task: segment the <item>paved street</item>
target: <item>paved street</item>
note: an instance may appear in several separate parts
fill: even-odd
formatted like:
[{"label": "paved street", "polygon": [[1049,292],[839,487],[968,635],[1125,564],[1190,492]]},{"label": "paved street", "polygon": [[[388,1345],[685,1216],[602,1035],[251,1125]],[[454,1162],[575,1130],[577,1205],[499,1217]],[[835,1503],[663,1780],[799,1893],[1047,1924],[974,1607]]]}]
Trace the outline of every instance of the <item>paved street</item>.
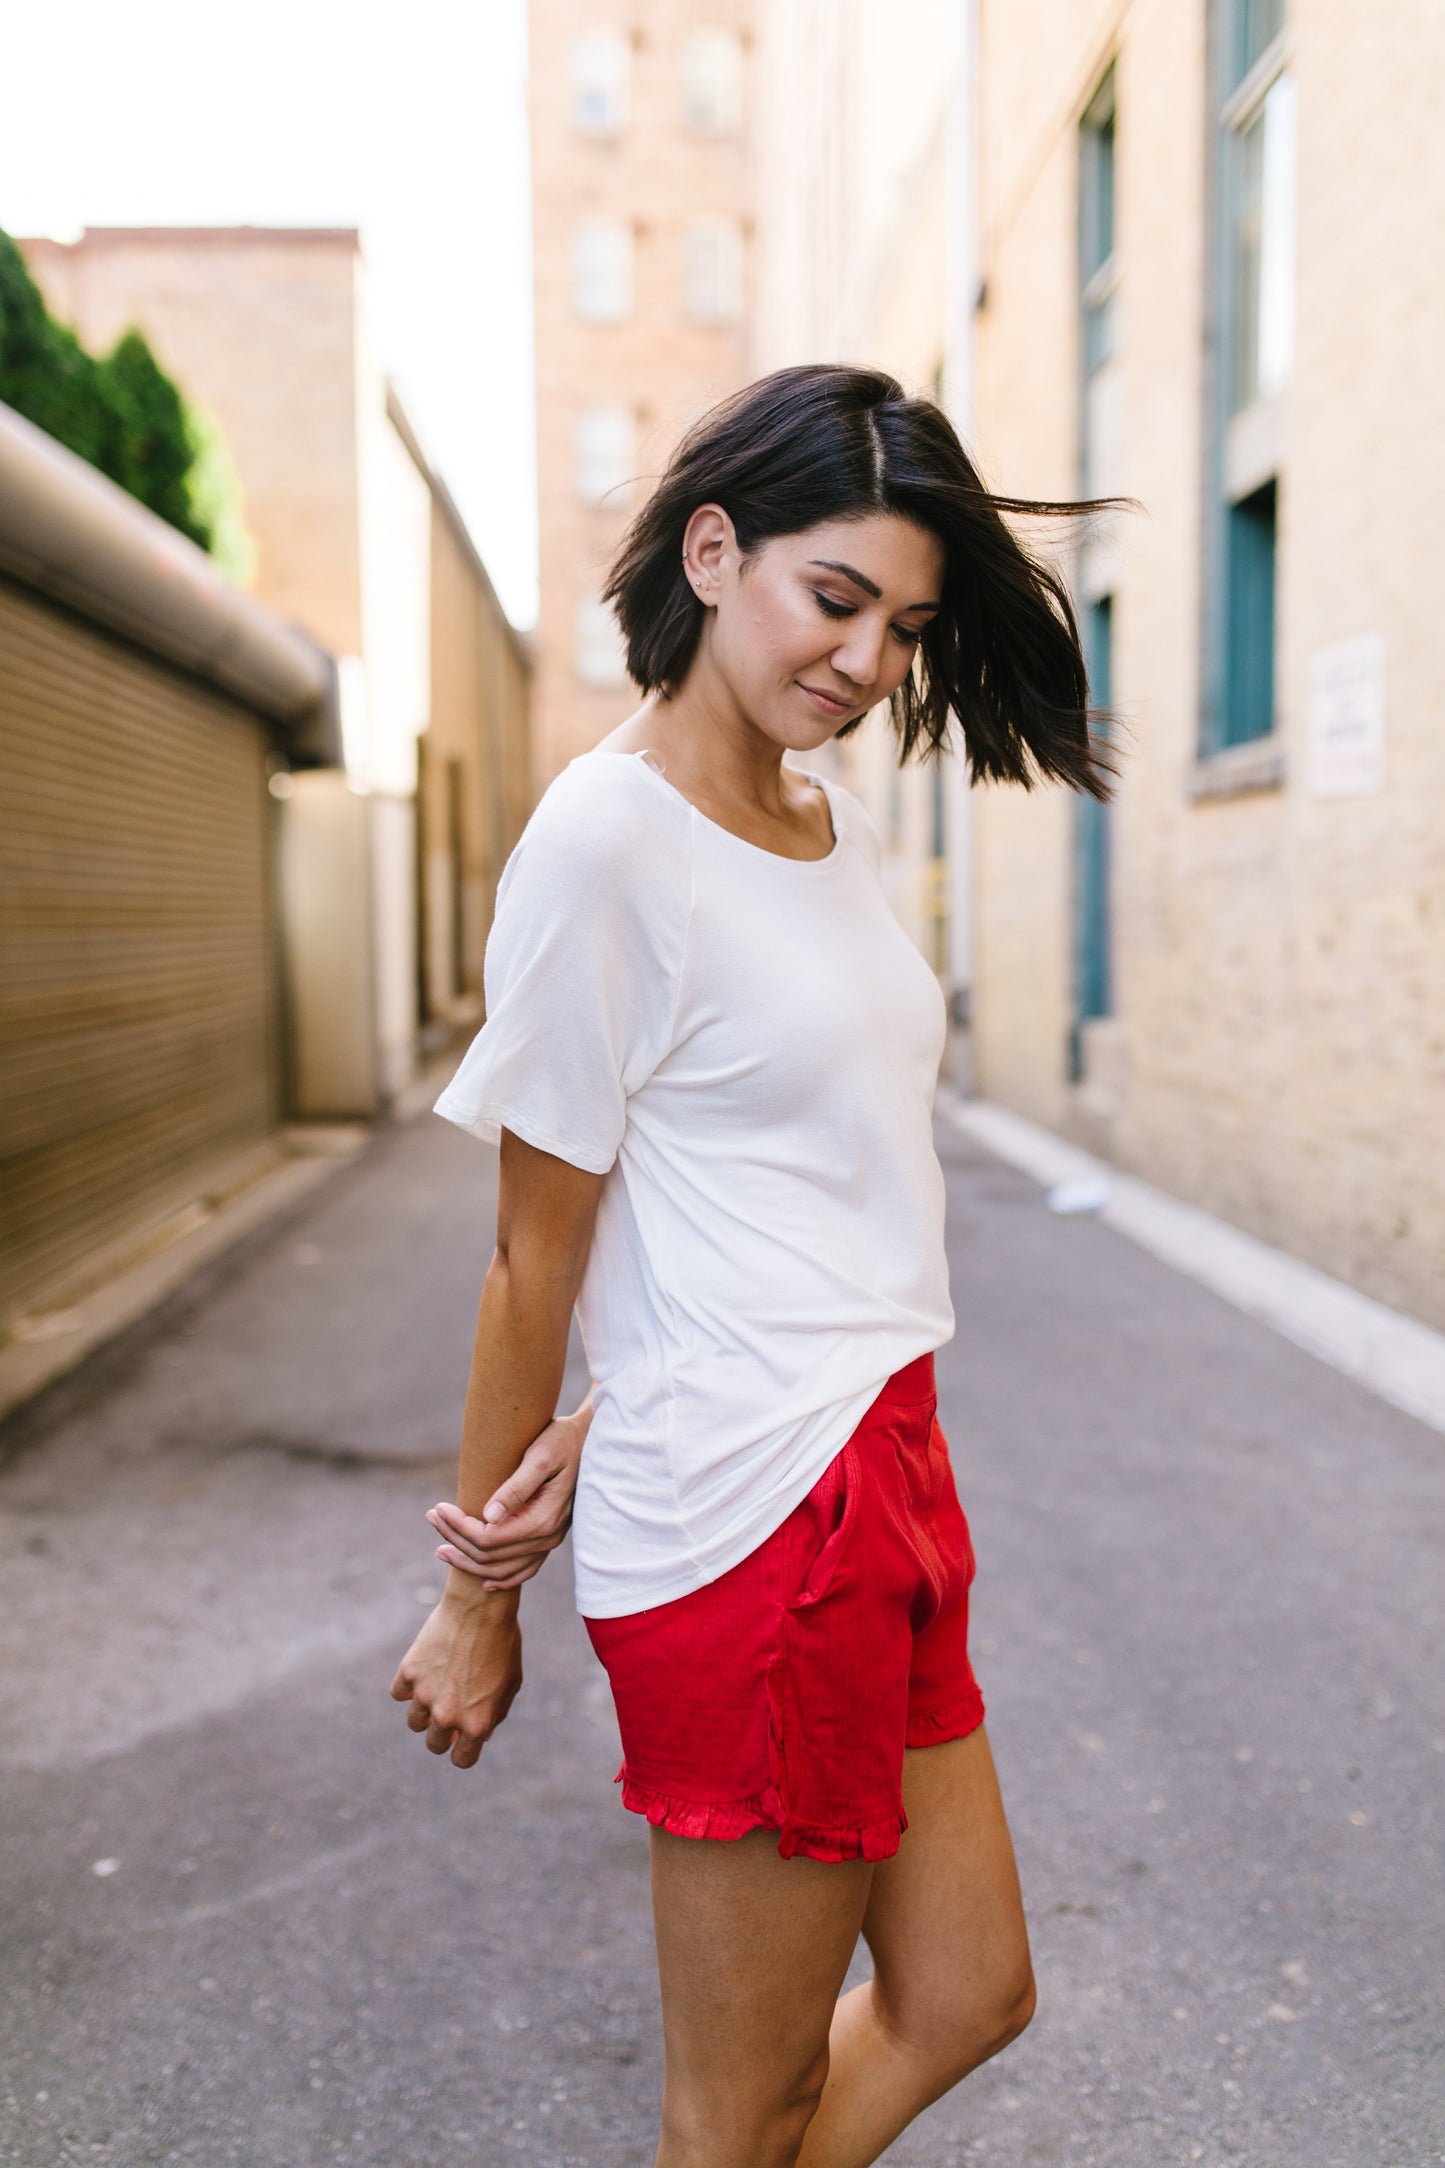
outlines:
[{"label": "paved street", "polygon": [[[218,1264],[156,1318],[10,1426],[1,1485],[0,2159],[11,2168],[87,2163],[273,2168],[646,2168],[659,2075],[643,1834],[611,1789],[617,1749],[604,1683],[571,1610],[566,1560],[554,1561],[526,1598],[527,1688],[473,1774],[426,1756],[385,1694],[395,1662],[440,1579],[421,1511],[445,1492],[474,1308],[490,1235],[492,1156],[431,1118],[388,1133],[300,1213]],[[893,2148],[898,2168],[1177,2168],[1408,2168],[1445,2159],[1445,1912],[1439,1803],[1445,1768],[1445,1443],[1094,1223],[1049,1217],[1034,1186],[946,1132],[958,1338],[940,1357],[942,1410],[980,1558],[975,1644],[1032,1920],[1042,2005],[1033,2030]]]}]

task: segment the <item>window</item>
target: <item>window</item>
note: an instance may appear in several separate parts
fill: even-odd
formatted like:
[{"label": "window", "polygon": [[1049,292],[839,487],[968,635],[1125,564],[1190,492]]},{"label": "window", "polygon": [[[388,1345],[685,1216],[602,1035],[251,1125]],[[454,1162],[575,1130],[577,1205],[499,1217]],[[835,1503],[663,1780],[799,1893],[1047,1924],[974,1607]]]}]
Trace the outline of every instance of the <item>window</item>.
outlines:
[{"label": "window", "polygon": [[629,50],[627,38],[620,32],[598,31],[576,36],[571,45],[571,107],[573,127],[580,133],[603,138],[619,135],[627,120],[629,80]]},{"label": "window", "polygon": [[1216,258],[1211,461],[1212,535],[1206,603],[1206,702],[1202,749],[1208,754],[1268,737],[1276,728],[1275,695],[1277,530],[1285,442],[1283,412],[1293,361],[1296,206],[1296,90],[1287,66],[1284,0],[1217,0],[1215,68],[1219,139],[1215,187]]},{"label": "window", "polygon": [[735,134],[742,123],[742,42],[736,33],[725,29],[706,28],[693,31],[684,42],[682,65],[684,120],[689,131],[705,135]]},{"label": "window", "polygon": [[597,687],[622,687],[629,682],[622,639],[613,611],[597,594],[583,596],[578,602],[576,618],[576,651],[578,676],[586,684]]},{"label": "window", "polygon": [[632,236],[630,227],[620,219],[600,217],[581,220],[574,230],[572,252],[573,303],[576,316],[589,322],[614,323],[627,319],[632,307]]},{"label": "window", "polygon": [[[1090,797],[1080,795],[1074,806],[1074,927],[1073,994],[1074,1021],[1070,1041],[1070,1078],[1077,1083],[1084,1075],[1083,1025],[1113,1014],[1111,932],[1110,807]],[[1107,708],[1112,700],[1113,654],[1113,598],[1106,596],[1085,606],[1080,619],[1091,705]]]},{"label": "window", "polygon": [[[1119,272],[1116,251],[1116,139],[1118,115],[1115,72],[1111,66],[1081,116],[1078,144],[1078,258],[1081,487],[1086,496],[1110,496],[1120,489],[1121,425],[1120,371],[1117,356]],[[1072,811],[1072,994],[1067,1069],[1071,1082],[1084,1083],[1088,1071],[1086,1027],[1112,1014],[1111,960],[1110,819],[1107,805],[1080,795]],[[1108,708],[1113,696],[1113,587],[1118,575],[1118,550],[1106,526],[1098,525],[1085,532],[1074,577],[1091,707]]]},{"label": "window", "polygon": [[685,240],[685,310],[694,323],[725,324],[736,322],[742,312],[743,247],[740,223],[725,214],[696,217],[688,223]]},{"label": "window", "polygon": [[1260,399],[1276,396],[1287,384],[1292,359],[1294,280],[1295,99],[1293,78],[1281,72],[1243,123],[1232,132],[1231,291],[1227,300],[1232,323],[1230,366],[1230,411],[1238,412]]},{"label": "window", "polygon": [[1235,89],[1282,34],[1284,27],[1284,0],[1234,0],[1226,32],[1227,42],[1225,76],[1227,90]]},{"label": "window", "polygon": [[636,429],[632,410],[622,406],[597,406],[583,409],[576,419],[574,437],[576,494],[583,500],[594,504],[632,479],[636,464]]},{"label": "window", "polygon": [[1218,736],[1221,745],[1241,743],[1268,735],[1274,726],[1275,586],[1277,484],[1273,479],[1246,498],[1227,507],[1226,552],[1225,697]]},{"label": "window", "polygon": [[1082,364],[1081,479],[1084,495],[1109,495],[1118,489],[1118,374],[1114,365],[1117,274],[1115,260],[1115,89],[1112,69],[1087,109],[1080,127],[1079,150],[1080,337]]}]

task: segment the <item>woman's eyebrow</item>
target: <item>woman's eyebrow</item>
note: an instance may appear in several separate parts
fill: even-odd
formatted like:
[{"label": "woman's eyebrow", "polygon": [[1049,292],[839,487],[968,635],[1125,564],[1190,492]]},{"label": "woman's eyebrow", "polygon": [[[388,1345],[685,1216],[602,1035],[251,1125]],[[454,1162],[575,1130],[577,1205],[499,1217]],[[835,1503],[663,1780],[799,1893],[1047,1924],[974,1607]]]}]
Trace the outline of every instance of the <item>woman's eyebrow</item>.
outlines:
[{"label": "woman's eyebrow", "polygon": [[[835,572],[847,578],[875,599],[881,598],[882,588],[856,568],[842,561],[826,560],[808,560],[810,565]],[[935,601],[923,601],[906,606],[905,614],[915,611],[936,611],[941,605]]]}]

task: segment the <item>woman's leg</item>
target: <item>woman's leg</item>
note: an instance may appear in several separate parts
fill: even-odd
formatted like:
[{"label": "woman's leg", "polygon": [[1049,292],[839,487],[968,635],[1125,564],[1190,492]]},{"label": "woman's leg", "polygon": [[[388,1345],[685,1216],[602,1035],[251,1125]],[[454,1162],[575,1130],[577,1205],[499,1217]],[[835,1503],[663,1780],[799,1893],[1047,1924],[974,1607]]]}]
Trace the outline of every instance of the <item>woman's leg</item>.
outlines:
[{"label": "woman's leg", "polygon": [[778,1856],[776,1834],[760,1830],[733,1842],[683,1838],[655,1828],[651,1835],[653,1900],[662,1998],[666,2064],[659,2168],[792,2168],[828,2073],[829,2033],[840,1988],[863,1924],[876,1867],[860,1861],[837,1864]]},{"label": "woman's leg", "polygon": [[910,1752],[905,1757],[904,1797],[909,1823],[898,1854],[876,1867],[863,1927],[875,1964],[874,1978],[839,2001],[831,2032],[827,2083],[799,2157],[799,2168],[866,2168],[926,2106],[1021,2033],[1033,2013],[1034,1992],[1027,1937],[1012,1848],[988,1741],[982,1726],[965,1738]]}]

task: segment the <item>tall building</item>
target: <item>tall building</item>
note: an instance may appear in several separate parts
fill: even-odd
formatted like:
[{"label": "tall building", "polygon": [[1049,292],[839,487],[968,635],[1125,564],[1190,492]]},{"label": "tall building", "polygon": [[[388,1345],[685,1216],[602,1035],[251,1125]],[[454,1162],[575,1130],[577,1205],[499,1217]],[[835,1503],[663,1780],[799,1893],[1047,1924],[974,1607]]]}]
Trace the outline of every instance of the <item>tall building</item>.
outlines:
[{"label": "tall building", "polygon": [[981,281],[976,325],[978,424],[994,465],[1021,494],[1124,491],[1143,507],[1096,530],[1076,553],[1072,573],[1098,695],[1117,706],[1124,734],[1123,788],[1107,811],[1057,792],[976,794],[977,1062],[985,1091],[1376,1296],[1445,1326],[1445,1101],[1445,755],[1439,715],[1439,596],[1445,564],[1438,512],[1445,475],[1438,355],[1445,344],[1445,288],[1435,273],[1445,202],[1438,94],[1445,72],[1445,15],[1416,5],[1380,20],[1306,0],[1136,0],[1105,12],[1072,0],[981,6],[978,81]]},{"label": "tall building", "polygon": [[635,705],[613,620],[598,598],[607,562],[625,523],[687,423],[750,374],[752,55],[752,0],[713,0],[701,20],[685,0],[616,0],[613,8],[581,8],[575,0],[532,0],[529,12],[541,578],[534,708],[535,784],[540,789],[570,758],[594,744]]}]

